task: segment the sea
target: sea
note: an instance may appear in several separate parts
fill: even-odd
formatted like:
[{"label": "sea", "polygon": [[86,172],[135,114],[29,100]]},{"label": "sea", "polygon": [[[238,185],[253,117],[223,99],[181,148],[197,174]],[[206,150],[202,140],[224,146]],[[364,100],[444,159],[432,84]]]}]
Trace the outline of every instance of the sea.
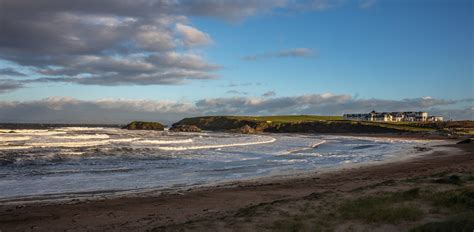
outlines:
[{"label": "sea", "polygon": [[45,199],[66,196],[96,195],[125,192],[185,190],[191,188],[259,178],[310,172],[318,172],[348,165],[379,162],[403,157],[414,153],[418,145],[428,142],[398,139],[314,134],[243,134],[216,132],[188,133],[182,132],[127,130],[118,128],[95,127],[60,127],[47,129],[30,129],[0,130],[0,202],[22,199],[39,198]]}]

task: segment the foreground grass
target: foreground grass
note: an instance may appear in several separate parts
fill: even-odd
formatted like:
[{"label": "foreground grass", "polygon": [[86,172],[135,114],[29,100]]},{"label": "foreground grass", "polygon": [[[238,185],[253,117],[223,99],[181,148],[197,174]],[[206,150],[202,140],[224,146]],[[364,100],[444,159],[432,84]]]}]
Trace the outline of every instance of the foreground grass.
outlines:
[{"label": "foreground grass", "polygon": [[465,213],[459,214],[449,217],[449,219],[443,221],[433,222],[427,223],[416,227],[409,231],[411,232],[431,232],[435,231],[454,232],[472,232],[474,228],[474,213],[472,212]]},{"label": "foreground grass", "polygon": [[388,180],[342,192],[333,191],[315,192],[303,197],[295,199],[282,199],[241,208],[237,211],[225,216],[182,224],[164,228],[155,231],[272,231],[285,232],[308,231],[384,231],[388,229],[392,231],[410,231],[414,232],[437,231],[474,231],[474,173],[438,173],[430,176],[423,176],[416,179],[396,180]]},{"label": "foreground grass", "polygon": [[424,212],[415,205],[406,202],[414,201],[419,195],[419,189],[413,189],[409,191],[389,194],[384,194],[380,196],[373,196],[363,197],[343,203],[339,210],[339,211],[343,219],[354,219],[361,220],[368,223],[377,223],[381,222],[390,223],[397,223],[403,221],[416,221],[422,218]]}]

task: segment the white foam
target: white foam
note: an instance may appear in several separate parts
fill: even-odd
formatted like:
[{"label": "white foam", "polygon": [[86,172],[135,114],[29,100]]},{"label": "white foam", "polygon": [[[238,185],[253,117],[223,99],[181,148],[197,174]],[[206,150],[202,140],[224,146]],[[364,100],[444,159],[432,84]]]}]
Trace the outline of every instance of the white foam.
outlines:
[{"label": "white foam", "polygon": [[36,130],[22,129],[20,130],[10,130],[6,131],[2,130],[0,132],[8,132],[12,131],[15,132],[11,134],[20,135],[25,135],[36,136],[49,135],[66,134],[66,132],[62,131],[43,130]]},{"label": "white foam", "polygon": [[28,149],[32,148],[32,146],[0,146],[0,150],[13,150]]},{"label": "white foam", "polygon": [[60,127],[62,128],[58,128],[58,130],[69,131],[81,131],[98,130],[102,130],[105,128],[99,127]]},{"label": "white foam", "polygon": [[86,139],[106,139],[110,137],[109,135],[105,134],[84,134],[82,135],[72,135],[58,136],[54,136],[51,138],[58,139],[77,139],[81,140]]},{"label": "white foam", "polygon": [[137,140],[140,138],[121,138],[119,139],[109,139],[108,141],[112,143],[117,143],[128,142],[132,142]]},{"label": "white foam", "polygon": [[309,150],[316,148],[321,145],[327,142],[325,140],[321,140],[323,141],[320,141],[310,145],[310,147],[305,147],[293,149],[287,151],[282,153],[284,155],[293,154],[291,153],[296,153],[304,151]]},{"label": "white foam", "polygon": [[32,139],[30,138],[32,137],[26,136],[4,136],[6,137],[0,136],[0,141],[3,142],[20,141],[24,141]]},{"label": "white foam", "polygon": [[48,147],[87,147],[94,146],[105,145],[109,143],[109,141],[107,140],[101,140],[97,141],[93,141],[73,142],[58,142],[38,143],[34,143],[28,144],[32,146],[45,148]]},{"label": "white foam", "polygon": [[184,146],[176,147],[159,147],[156,149],[171,151],[178,151],[189,150],[208,149],[221,148],[228,147],[245,146],[263,144],[272,143],[276,141],[276,139],[275,138],[271,138],[268,140],[262,141],[258,141],[242,143],[227,144],[213,145],[192,146],[188,147],[182,147]]},{"label": "white foam", "polygon": [[178,144],[187,143],[191,143],[194,141],[191,139],[185,139],[183,140],[142,140],[136,141],[133,143],[144,144],[156,144],[160,145],[167,144]]}]

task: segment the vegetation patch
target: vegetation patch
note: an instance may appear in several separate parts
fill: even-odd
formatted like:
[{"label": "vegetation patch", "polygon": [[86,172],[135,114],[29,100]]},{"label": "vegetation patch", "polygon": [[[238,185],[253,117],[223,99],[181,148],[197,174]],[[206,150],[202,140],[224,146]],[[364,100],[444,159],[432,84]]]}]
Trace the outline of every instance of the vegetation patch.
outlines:
[{"label": "vegetation patch", "polygon": [[449,175],[451,176],[435,179],[437,180],[434,180],[435,183],[446,184],[462,185],[463,183],[463,181],[460,176],[456,175]]},{"label": "vegetation patch", "polygon": [[472,232],[474,229],[474,213],[470,213],[458,214],[448,219],[448,220],[436,222],[432,222],[413,228],[410,232],[431,232],[435,231],[444,232]]},{"label": "vegetation patch", "polygon": [[419,196],[419,189],[413,189],[404,192],[384,194],[380,196],[373,196],[363,197],[345,202],[340,206],[339,211],[341,215],[344,219],[350,219],[361,220],[370,223],[397,223],[403,221],[416,221],[422,218],[423,211],[411,204],[405,204],[404,201],[409,201],[413,200]]},{"label": "vegetation patch", "polygon": [[449,208],[456,210],[464,210],[468,209],[470,210],[474,209],[474,187],[465,188],[448,191],[440,192],[433,193],[430,198],[434,205],[440,207],[438,206]]},{"label": "vegetation patch", "polygon": [[273,223],[272,229],[273,231],[286,232],[294,232],[303,231],[305,227],[304,222],[303,224],[302,220],[296,219],[288,219],[284,220],[279,220]]}]

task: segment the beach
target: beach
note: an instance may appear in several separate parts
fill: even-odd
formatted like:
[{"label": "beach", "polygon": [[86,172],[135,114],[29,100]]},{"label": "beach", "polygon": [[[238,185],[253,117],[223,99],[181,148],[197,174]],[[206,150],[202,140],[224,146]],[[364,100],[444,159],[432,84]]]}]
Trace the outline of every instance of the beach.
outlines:
[{"label": "beach", "polygon": [[[456,191],[460,188],[469,190],[474,184],[472,176],[474,168],[473,143],[454,145],[456,141],[451,140],[442,146],[438,145],[425,149],[418,155],[405,159],[366,165],[361,165],[299,175],[265,178],[190,189],[176,192],[156,192],[136,193],[76,199],[3,203],[0,207],[0,230],[5,231],[195,231],[262,231],[283,230],[298,228],[302,231],[310,231],[316,228],[329,228],[339,232],[351,229],[357,231],[371,230],[378,231],[404,231],[419,225],[448,218],[452,214],[449,210],[436,212],[428,206],[415,201],[423,212],[423,216],[413,219],[403,219],[386,222],[382,221],[370,222],[359,219],[343,220],[339,214],[345,215],[336,210],[344,202],[354,198],[389,192],[401,192],[416,188],[421,192]],[[452,175],[461,180],[462,185],[448,183]],[[447,178],[447,183],[442,183],[443,178]]]}]

